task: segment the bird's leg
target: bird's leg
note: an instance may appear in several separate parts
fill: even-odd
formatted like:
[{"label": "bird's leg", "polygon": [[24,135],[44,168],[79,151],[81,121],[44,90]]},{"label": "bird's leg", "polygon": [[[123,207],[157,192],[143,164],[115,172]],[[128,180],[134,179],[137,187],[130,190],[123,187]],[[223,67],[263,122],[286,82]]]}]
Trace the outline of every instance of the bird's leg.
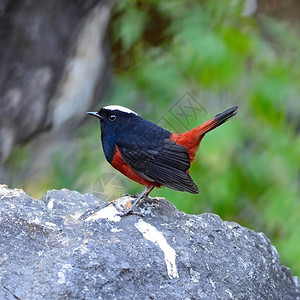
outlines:
[{"label": "bird's leg", "polygon": [[154,188],[154,186],[146,186],[144,190],[142,192],[132,204],[130,208],[126,209],[121,209],[114,205],[116,209],[121,213],[117,214],[120,216],[124,216],[130,214],[134,214],[134,210],[142,199],[147,197],[149,194]]},{"label": "bird's leg", "polygon": [[154,188],[154,186],[149,186],[151,187],[146,187],[144,188],[148,190],[146,192],[144,196],[146,199],[150,193]]}]

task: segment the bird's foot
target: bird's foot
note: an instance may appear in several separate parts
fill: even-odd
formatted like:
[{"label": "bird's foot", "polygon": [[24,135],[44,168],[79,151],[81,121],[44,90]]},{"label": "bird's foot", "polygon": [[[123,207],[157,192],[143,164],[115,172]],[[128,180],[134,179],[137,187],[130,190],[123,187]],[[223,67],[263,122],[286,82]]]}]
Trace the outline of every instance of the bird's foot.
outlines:
[{"label": "bird's foot", "polygon": [[136,198],[139,196],[139,193],[138,193],[134,195],[132,195],[128,193],[124,193],[123,195],[122,193],[122,197],[126,197],[127,195],[127,197]]},{"label": "bird's foot", "polygon": [[145,214],[139,213],[134,211],[134,205],[131,205],[131,207],[127,208],[126,209],[122,203],[119,207],[115,202],[111,202],[110,204],[112,204],[119,213],[116,214],[116,216],[120,216],[121,217],[129,215],[129,214],[136,215],[143,217],[144,215]]},{"label": "bird's foot", "polygon": [[126,216],[131,214],[132,215],[136,215],[141,217],[145,217],[146,216],[142,213],[140,213],[130,209],[126,209],[128,210],[124,210],[120,211],[117,215],[116,213],[116,216],[120,216],[121,217]]},{"label": "bird's foot", "polygon": [[[122,207],[121,208],[114,203],[114,202],[112,203],[114,206],[119,212],[120,213],[116,215],[119,216],[125,216],[131,214],[139,215],[140,216],[144,216],[143,214],[137,213],[134,211],[137,206],[138,206],[139,202],[145,198],[147,198],[149,194],[152,190],[155,187],[151,186],[146,186],[144,190],[143,190],[141,194],[139,194],[133,202],[129,201],[130,203],[129,207],[128,205],[128,201],[124,202],[125,206],[121,204]],[[135,198],[134,196],[133,198]]]}]

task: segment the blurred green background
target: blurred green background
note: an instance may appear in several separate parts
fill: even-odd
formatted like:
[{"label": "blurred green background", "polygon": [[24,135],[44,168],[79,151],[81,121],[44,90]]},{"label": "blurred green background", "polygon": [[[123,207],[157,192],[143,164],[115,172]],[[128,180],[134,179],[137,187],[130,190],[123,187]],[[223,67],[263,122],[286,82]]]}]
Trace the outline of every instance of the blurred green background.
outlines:
[{"label": "blurred green background", "polygon": [[[154,190],[151,195],[165,197],[179,209],[187,213],[197,214],[211,212],[220,215],[223,220],[234,221],[253,230],[264,232],[278,250],[283,264],[291,268],[293,275],[300,275],[300,235],[299,231],[300,209],[300,107],[299,100],[300,76],[300,53],[299,24],[263,12],[254,16],[243,13],[244,1],[231,0],[213,1],[138,1],[120,1],[115,6],[109,32],[113,70],[113,79],[104,100],[95,110],[109,104],[119,104],[130,108],[155,123],[163,117],[172,125],[176,126],[177,122],[169,109],[186,93],[192,94],[208,113],[198,113],[198,119],[191,118],[190,130],[230,106],[239,105],[239,112],[233,119],[207,135],[203,140],[190,173],[200,190],[200,194],[193,195],[164,188]],[[74,134],[72,150],[57,151],[39,176],[21,177],[23,171],[32,159],[30,145],[20,146],[15,150],[7,162],[14,171],[11,175],[13,186],[24,188],[30,195],[39,198],[49,189],[68,188],[104,196],[125,191],[134,194],[143,188],[115,172],[105,160],[100,141],[99,123],[89,118]],[[116,174],[112,181],[107,182],[103,175]]]}]

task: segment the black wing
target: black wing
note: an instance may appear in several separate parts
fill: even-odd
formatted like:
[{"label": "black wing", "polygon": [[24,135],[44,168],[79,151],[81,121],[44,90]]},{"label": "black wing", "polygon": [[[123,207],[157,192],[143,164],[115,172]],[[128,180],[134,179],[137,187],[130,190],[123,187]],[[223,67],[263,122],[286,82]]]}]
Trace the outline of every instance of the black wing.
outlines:
[{"label": "black wing", "polygon": [[185,147],[177,144],[168,138],[162,139],[158,142],[151,141],[151,143],[143,141],[143,138],[139,138],[137,141],[124,141],[117,143],[118,148],[124,161],[138,174],[147,180],[156,182],[172,189],[180,191],[186,191],[192,193],[197,193],[199,192],[198,188],[188,173],[186,172],[190,166],[190,159]]}]

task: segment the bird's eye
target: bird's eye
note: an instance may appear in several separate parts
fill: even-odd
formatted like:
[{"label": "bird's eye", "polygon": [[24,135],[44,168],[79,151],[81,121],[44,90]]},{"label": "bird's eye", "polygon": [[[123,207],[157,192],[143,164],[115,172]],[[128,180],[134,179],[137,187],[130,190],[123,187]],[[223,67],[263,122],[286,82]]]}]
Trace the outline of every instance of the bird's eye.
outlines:
[{"label": "bird's eye", "polygon": [[109,119],[110,121],[114,121],[116,119],[116,115],[112,114],[113,115],[109,115]]}]

